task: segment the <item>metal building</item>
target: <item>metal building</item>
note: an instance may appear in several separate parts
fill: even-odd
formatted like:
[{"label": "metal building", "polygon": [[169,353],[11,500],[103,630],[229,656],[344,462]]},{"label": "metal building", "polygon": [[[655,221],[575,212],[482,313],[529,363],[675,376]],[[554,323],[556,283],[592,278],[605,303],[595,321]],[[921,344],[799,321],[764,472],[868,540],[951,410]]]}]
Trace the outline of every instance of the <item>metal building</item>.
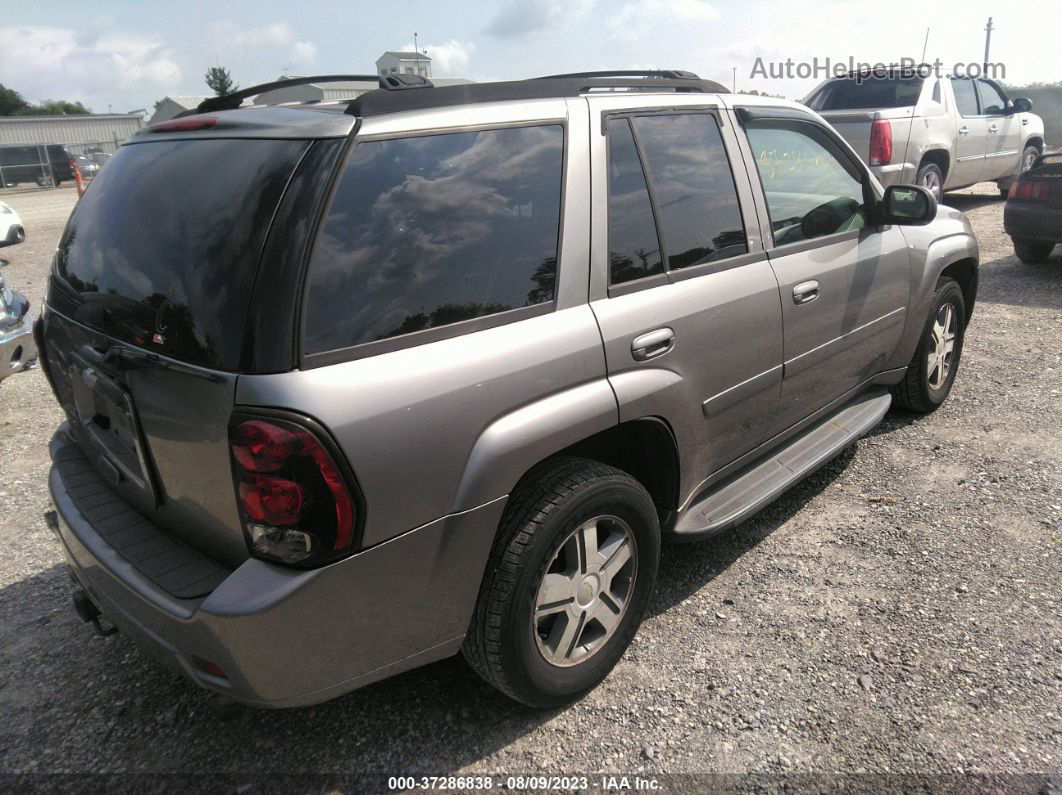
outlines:
[{"label": "metal building", "polygon": [[88,151],[116,152],[120,142],[145,126],[143,118],[140,114],[87,114],[83,115],[27,116],[0,117],[0,145],[11,144],[64,144],[73,154],[83,154]]}]

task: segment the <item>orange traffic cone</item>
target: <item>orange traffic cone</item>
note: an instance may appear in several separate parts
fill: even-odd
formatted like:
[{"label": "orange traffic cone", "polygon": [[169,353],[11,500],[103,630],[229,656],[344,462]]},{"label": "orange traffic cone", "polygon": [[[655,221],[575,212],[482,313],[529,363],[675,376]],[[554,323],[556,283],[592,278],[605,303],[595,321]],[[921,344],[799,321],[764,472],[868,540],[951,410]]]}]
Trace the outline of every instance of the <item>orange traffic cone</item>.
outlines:
[{"label": "orange traffic cone", "polygon": [[72,168],[77,189],[78,197],[80,199],[84,195],[86,188],[85,184],[77,164],[76,161],[71,161]]}]

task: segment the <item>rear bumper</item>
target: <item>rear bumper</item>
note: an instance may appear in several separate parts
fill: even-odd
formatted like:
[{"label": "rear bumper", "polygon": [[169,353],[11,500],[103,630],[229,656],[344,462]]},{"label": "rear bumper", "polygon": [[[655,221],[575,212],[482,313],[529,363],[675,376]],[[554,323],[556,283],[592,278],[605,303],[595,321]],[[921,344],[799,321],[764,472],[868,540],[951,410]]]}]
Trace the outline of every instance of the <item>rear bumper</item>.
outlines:
[{"label": "rear bumper", "polygon": [[[206,688],[242,702],[263,707],[293,707],[319,702],[397,673],[457,653],[474,606],[487,557],[505,500],[501,499],[475,509],[441,519],[324,568],[304,571],[250,559],[231,572],[205,598],[177,599],[131,564],[86,518],[71,499],[78,477],[66,477],[53,465],[49,483],[58,518],[58,532],[74,576],[107,618],[161,661]],[[195,658],[217,664],[227,676],[214,676],[197,667]],[[68,443],[61,428],[52,445],[53,459]]]},{"label": "rear bumper", "polygon": [[913,164],[905,163],[897,163],[884,166],[871,166],[870,169],[884,188],[896,184],[914,184],[916,168]]},{"label": "rear bumper", "polygon": [[1062,208],[1054,208],[1008,201],[1004,210],[1004,230],[1010,237],[1022,240],[1062,243]]},{"label": "rear bumper", "polygon": [[32,331],[34,317],[28,313],[18,325],[8,329],[0,329],[0,380],[34,366],[37,360],[37,348]]}]

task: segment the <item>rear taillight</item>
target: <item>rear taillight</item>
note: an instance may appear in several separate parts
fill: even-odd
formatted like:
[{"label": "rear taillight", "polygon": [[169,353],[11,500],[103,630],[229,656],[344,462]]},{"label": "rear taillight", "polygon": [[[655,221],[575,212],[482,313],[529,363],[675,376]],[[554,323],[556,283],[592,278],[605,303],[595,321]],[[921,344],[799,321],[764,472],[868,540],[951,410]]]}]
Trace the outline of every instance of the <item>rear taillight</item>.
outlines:
[{"label": "rear taillight", "polygon": [[1012,184],[1009,194],[1009,198],[1021,201],[1044,203],[1048,202],[1052,197],[1051,183],[1043,180],[1020,180]]},{"label": "rear taillight", "polygon": [[869,154],[871,167],[891,164],[892,154],[892,134],[890,122],[878,119],[872,122],[870,137],[870,145]]},{"label": "rear taillight", "polygon": [[348,555],[353,551],[357,508],[346,478],[320,437],[302,425],[278,417],[237,420],[230,430],[230,445],[236,492],[246,539],[252,555],[269,560],[307,567],[322,565]]}]

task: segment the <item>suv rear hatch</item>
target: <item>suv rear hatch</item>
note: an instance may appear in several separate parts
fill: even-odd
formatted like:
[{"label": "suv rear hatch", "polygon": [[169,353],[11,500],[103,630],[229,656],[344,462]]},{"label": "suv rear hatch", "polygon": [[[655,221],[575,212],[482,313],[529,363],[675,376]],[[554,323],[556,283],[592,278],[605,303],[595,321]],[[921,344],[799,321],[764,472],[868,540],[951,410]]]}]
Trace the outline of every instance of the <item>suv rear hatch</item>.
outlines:
[{"label": "suv rear hatch", "polygon": [[228,447],[228,429],[244,342],[251,294],[269,228],[287,184],[311,142],[300,140],[189,137],[124,145],[77,205],[62,236],[53,265],[42,332],[46,371],[70,423],[70,435],[109,487],[158,526],[219,561],[235,566],[247,557],[233,486]]}]

